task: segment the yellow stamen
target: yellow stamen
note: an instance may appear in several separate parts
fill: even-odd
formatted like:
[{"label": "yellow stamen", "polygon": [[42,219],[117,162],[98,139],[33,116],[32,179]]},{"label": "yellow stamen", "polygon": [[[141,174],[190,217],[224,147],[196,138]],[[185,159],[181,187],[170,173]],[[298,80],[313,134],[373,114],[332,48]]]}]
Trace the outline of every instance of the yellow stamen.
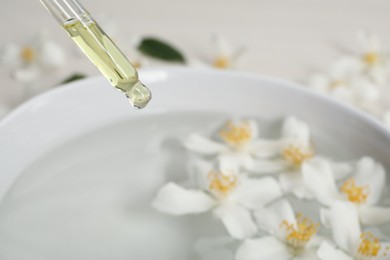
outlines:
[{"label": "yellow stamen", "polygon": [[349,201],[350,201],[357,204],[361,204],[366,203],[369,192],[369,187],[367,186],[357,186],[356,183],[355,179],[351,178],[344,182],[340,189],[347,197]]},{"label": "yellow stamen", "polygon": [[[358,248],[358,255],[364,259],[371,259],[371,257],[377,257],[382,246],[381,245],[378,238],[375,237],[372,233],[368,232],[363,232],[360,237],[361,241]],[[386,252],[383,254],[385,255],[388,253]],[[388,246],[386,249],[387,249],[388,252]]]},{"label": "yellow stamen", "polygon": [[314,157],[314,152],[312,148],[313,147],[308,147],[296,145],[288,145],[283,149],[282,154],[285,160],[291,163],[295,167],[299,167],[303,164],[302,163]]},{"label": "yellow stamen", "polygon": [[229,58],[230,57],[224,56],[220,56],[216,58],[213,63],[213,66],[217,68],[224,69],[229,68],[231,64],[231,62]]},{"label": "yellow stamen", "polygon": [[304,247],[317,232],[319,225],[318,223],[314,223],[311,219],[303,216],[302,214],[298,213],[296,216],[296,225],[290,223],[286,220],[281,223],[280,227],[286,229],[286,240],[289,245],[294,251],[297,254],[301,253]]},{"label": "yellow stamen", "polygon": [[134,68],[138,69],[142,67],[142,64],[138,61],[133,61],[132,64]]},{"label": "yellow stamen", "polygon": [[332,81],[329,85],[329,89],[331,90],[334,90],[342,86],[345,86],[345,82],[341,80],[336,80]]},{"label": "yellow stamen", "polygon": [[234,174],[224,175],[220,172],[215,171],[211,171],[208,173],[209,185],[209,190],[215,194],[217,196],[221,198],[225,198],[228,195],[237,187],[238,181],[237,176],[233,175]]},{"label": "yellow stamen", "polygon": [[228,122],[223,130],[220,131],[220,135],[223,140],[228,144],[236,148],[240,148],[251,140],[252,136],[252,134],[250,126],[248,122],[243,122],[239,124],[235,124],[231,122]]},{"label": "yellow stamen", "polygon": [[35,59],[36,55],[35,50],[33,48],[29,47],[24,47],[21,51],[20,56],[21,54],[21,58],[27,63],[30,63]]},{"label": "yellow stamen", "polygon": [[366,63],[371,66],[376,64],[379,63],[380,58],[379,57],[378,53],[374,52],[368,52],[363,55],[363,61]]}]

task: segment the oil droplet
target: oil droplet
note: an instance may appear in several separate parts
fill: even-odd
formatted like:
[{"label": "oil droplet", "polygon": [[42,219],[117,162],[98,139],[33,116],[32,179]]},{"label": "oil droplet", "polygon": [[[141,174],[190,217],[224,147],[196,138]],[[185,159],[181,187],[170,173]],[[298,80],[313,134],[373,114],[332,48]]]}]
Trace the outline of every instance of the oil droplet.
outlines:
[{"label": "oil droplet", "polygon": [[131,104],[136,108],[141,109],[145,107],[148,104],[152,97],[150,90],[146,87],[139,81],[138,81],[126,92],[125,93]]}]

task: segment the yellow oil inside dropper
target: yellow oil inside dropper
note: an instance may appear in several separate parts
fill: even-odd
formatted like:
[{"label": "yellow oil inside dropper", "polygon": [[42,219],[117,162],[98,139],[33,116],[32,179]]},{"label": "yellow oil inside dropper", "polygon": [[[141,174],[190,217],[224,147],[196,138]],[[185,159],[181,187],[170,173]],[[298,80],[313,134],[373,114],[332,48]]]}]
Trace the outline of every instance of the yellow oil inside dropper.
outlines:
[{"label": "yellow oil inside dropper", "polygon": [[139,81],[138,72],[126,57],[100,27],[90,16],[80,4],[75,0],[41,0],[44,5],[49,9],[61,23],[64,29],[67,31],[74,41],[84,53],[96,66],[104,76],[108,79],[112,86],[125,93],[132,105],[137,108],[142,108],[146,106],[151,99],[151,92]]}]

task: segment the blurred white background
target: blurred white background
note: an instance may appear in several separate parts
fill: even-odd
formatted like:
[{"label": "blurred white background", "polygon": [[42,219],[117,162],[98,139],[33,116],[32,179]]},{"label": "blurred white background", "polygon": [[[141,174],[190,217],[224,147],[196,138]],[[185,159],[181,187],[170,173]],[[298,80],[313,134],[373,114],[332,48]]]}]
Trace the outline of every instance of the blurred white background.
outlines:
[{"label": "blurred white background", "polygon": [[[127,44],[126,40],[135,35],[150,35],[162,37],[181,49],[184,53],[207,61],[211,51],[210,34],[219,33],[229,40],[234,45],[246,45],[247,55],[240,70],[301,81],[305,80],[312,72],[325,69],[339,54],[356,50],[356,32],[363,29],[368,29],[378,34],[382,41],[390,47],[389,21],[390,9],[390,0],[330,0],[324,1],[302,0],[275,0],[271,1],[261,0],[136,0],[129,1],[119,0],[100,1],[89,0],[81,0],[85,7],[96,17],[104,15],[113,17],[117,25],[117,33],[122,41],[119,45]],[[77,54],[76,47],[66,34],[44,8],[38,0],[1,0],[0,7],[0,46],[11,43],[22,45],[28,41],[34,34],[42,29],[48,31],[54,40],[65,48],[68,57],[67,64],[60,72],[62,79],[77,71],[94,75],[99,73],[86,58]],[[0,67],[0,102],[10,104],[19,103],[21,86],[10,77],[8,68]],[[61,81],[58,76],[51,80],[54,84]],[[52,76],[49,72],[46,79],[50,82]]]}]

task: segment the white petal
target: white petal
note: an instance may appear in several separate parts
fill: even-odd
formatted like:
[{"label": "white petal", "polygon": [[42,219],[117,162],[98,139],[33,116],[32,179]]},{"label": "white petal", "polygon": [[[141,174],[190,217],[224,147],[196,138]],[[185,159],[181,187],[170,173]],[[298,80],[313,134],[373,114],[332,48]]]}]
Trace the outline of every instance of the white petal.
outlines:
[{"label": "white petal", "polygon": [[39,62],[43,67],[48,68],[60,68],[65,63],[66,57],[64,50],[57,44],[51,41],[44,41],[40,47],[39,52]]},{"label": "white petal", "polygon": [[351,84],[354,88],[358,102],[364,103],[365,102],[372,102],[378,100],[380,96],[379,88],[367,80],[360,78],[356,78]]},{"label": "white petal", "polygon": [[320,259],[317,255],[317,248],[306,248],[301,254],[293,258],[293,260],[313,260]]},{"label": "white petal", "polygon": [[255,179],[251,178],[243,178],[239,186],[232,195],[235,200],[242,205],[248,208],[253,209],[259,208],[264,206],[269,203],[282,196],[282,192],[278,183],[274,178],[268,177]]},{"label": "white petal", "polygon": [[31,47],[36,50],[40,48],[40,46],[44,44],[48,39],[48,31],[44,30],[38,31],[40,32],[35,33],[31,39],[30,44]]},{"label": "white petal", "polygon": [[195,184],[200,188],[207,191],[209,184],[208,174],[214,169],[213,166],[214,166],[213,162],[212,162],[197,158],[191,158],[188,164],[188,168],[189,168],[188,172],[190,173],[190,181]]},{"label": "white petal", "polygon": [[362,223],[369,226],[376,225],[380,225],[385,223],[390,222],[390,208],[379,207],[371,206],[361,206],[360,208],[359,206],[359,211],[360,219]]},{"label": "white petal", "polygon": [[367,31],[361,31],[357,33],[357,38],[362,50],[362,52],[376,52],[380,51],[381,46],[380,45],[380,41],[377,35],[371,32]]},{"label": "white petal", "polygon": [[275,159],[273,160],[255,160],[253,164],[253,168],[249,170],[251,170],[251,172],[258,174],[263,174],[276,173],[284,171],[290,168],[292,166],[285,160],[279,159]]},{"label": "white petal", "polygon": [[321,208],[320,211],[320,217],[322,225],[327,228],[330,228],[330,219],[331,215],[330,214],[330,210],[326,208]]},{"label": "white petal", "polygon": [[227,147],[219,143],[209,139],[197,134],[190,134],[188,138],[184,141],[184,146],[188,149],[195,152],[206,155],[213,155],[221,152],[227,149]]},{"label": "white petal", "polygon": [[329,161],[329,164],[331,168],[331,173],[332,171],[335,180],[338,180],[346,178],[346,177],[352,173],[353,169],[352,165],[350,163],[340,162]]},{"label": "white petal", "polygon": [[[241,166],[244,170],[249,171],[253,171],[255,163],[254,158],[248,153],[246,153],[241,155]],[[237,170],[240,171],[240,170],[241,169]]]},{"label": "white petal", "polygon": [[319,202],[324,205],[331,206],[336,199],[340,197],[336,185],[330,165],[327,161],[323,160],[314,159],[307,162],[302,165],[302,174],[303,180],[306,186],[312,193]]},{"label": "white petal", "polygon": [[307,124],[302,121],[301,121],[294,117],[288,117],[284,122],[282,128],[282,136],[286,139],[295,141],[306,146],[310,146],[310,130]]},{"label": "white petal", "polygon": [[295,213],[290,203],[287,200],[283,199],[271,204],[271,205],[266,208],[256,210],[254,213],[254,216],[259,227],[259,228],[272,234],[277,235],[279,239],[283,240],[284,239],[280,233],[280,226],[283,221],[286,221],[290,223],[296,223]]},{"label": "white petal", "polygon": [[373,82],[374,83],[377,85],[382,86],[386,84],[388,77],[388,68],[385,66],[377,66],[373,67],[369,70],[368,75]]},{"label": "white petal", "polygon": [[236,253],[236,260],[287,260],[292,257],[287,248],[285,244],[273,237],[269,236],[270,237],[264,237],[259,239],[247,240],[242,243],[238,249]]},{"label": "white petal", "polygon": [[248,149],[249,149],[252,155],[258,158],[268,158],[273,157],[279,154],[281,149],[281,142],[272,140],[257,139],[250,144]]},{"label": "white petal", "polygon": [[239,46],[239,47],[234,49],[231,56],[231,60],[232,66],[233,68],[237,68],[237,67],[241,66],[244,61],[246,57],[247,51],[247,47],[245,46]]},{"label": "white petal", "polygon": [[7,45],[0,48],[0,64],[12,66],[17,66],[23,63],[21,57],[20,52],[21,54],[21,50],[18,46],[11,44],[9,45]]},{"label": "white petal", "polygon": [[350,78],[359,74],[363,67],[361,61],[354,56],[351,56],[347,55],[349,56],[344,56],[335,61],[331,66],[330,71],[331,77],[335,80],[344,81],[349,81]]},{"label": "white petal", "polygon": [[209,210],[215,206],[216,202],[213,198],[202,191],[198,190],[188,190],[181,187],[173,183],[168,183],[159,190],[157,195],[152,204],[154,208],[166,213],[174,215],[181,215],[188,214],[201,213]]},{"label": "white petal", "polygon": [[31,83],[35,81],[40,77],[42,72],[37,66],[31,65],[32,66],[28,66],[16,69],[13,74],[14,78],[18,81],[22,83]]},{"label": "white petal", "polygon": [[317,252],[317,256],[322,260],[353,260],[354,258],[348,255],[342,251],[337,249],[336,248],[336,247],[332,245],[327,242],[323,242]]},{"label": "white petal", "polygon": [[382,165],[376,162],[372,158],[364,157],[358,162],[356,175],[354,176],[356,180],[357,185],[368,185],[369,191],[367,201],[367,205],[373,205],[377,204],[381,197],[383,193],[384,188],[386,184],[386,174],[384,169]]},{"label": "white petal", "polygon": [[230,204],[226,204],[219,207],[214,210],[215,215],[222,220],[228,232],[232,237],[240,240],[244,239],[249,238],[256,234],[257,228],[253,220],[250,211],[238,205]]},{"label": "white petal", "polygon": [[330,210],[330,224],[332,231],[334,240],[339,247],[347,252],[353,253],[357,250],[356,245],[357,246],[360,238],[361,230],[359,222],[358,212],[356,206],[353,204],[348,202],[336,201]]},{"label": "white petal", "polygon": [[332,76],[334,80],[347,81],[349,81],[350,78],[360,74],[364,67],[364,65],[361,60],[360,57],[358,59],[357,57],[348,55],[349,56],[344,56],[338,59],[331,67],[330,73]]},{"label": "white petal", "polygon": [[321,74],[315,74],[309,78],[309,82],[308,85],[314,89],[320,92],[326,92],[331,83],[330,80],[331,82],[330,78],[325,75]]},{"label": "white petal", "polygon": [[230,57],[232,54],[232,49],[230,43],[223,37],[221,35],[215,34],[216,35],[212,35],[212,41],[215,47],[215,52],[217,57],[221,56]]},{"label": "white petal", "polygon": [[326,241],[325,237],[318,235],[316,235],[312,237],[306,246],[306,248],[317,249],[318,249],[318,248],[322,243],[322,242]]},{"label": "white petal", "polygon": [[230,150],[229,152],[222,152],[218,158],[219,168],[222,172],[230,173],[228,172],[237,172],[242,168],[244,168],[250,170],[253,168],[253,160],[249,153],[232,152]]},{"label": "white petal", "polygon": [[188,57],[187,55],[186,60],[186,65],[193,68],[199,68],[203,69],[206,68],[210,68],[211,66],[210,62],[206,62],[203,60],[199,59],[195,57]]},{"label": "white petal", "polygon": [[279,175],[279,181],[283,191],[286,193],[292,193],[297,197],[301,199],[311,199],[313,198],[313,194],[308,188],[304,182],[303,179],[302,175],[300,172],[296,171],[297,172],[292,172],[284,173]]}]

